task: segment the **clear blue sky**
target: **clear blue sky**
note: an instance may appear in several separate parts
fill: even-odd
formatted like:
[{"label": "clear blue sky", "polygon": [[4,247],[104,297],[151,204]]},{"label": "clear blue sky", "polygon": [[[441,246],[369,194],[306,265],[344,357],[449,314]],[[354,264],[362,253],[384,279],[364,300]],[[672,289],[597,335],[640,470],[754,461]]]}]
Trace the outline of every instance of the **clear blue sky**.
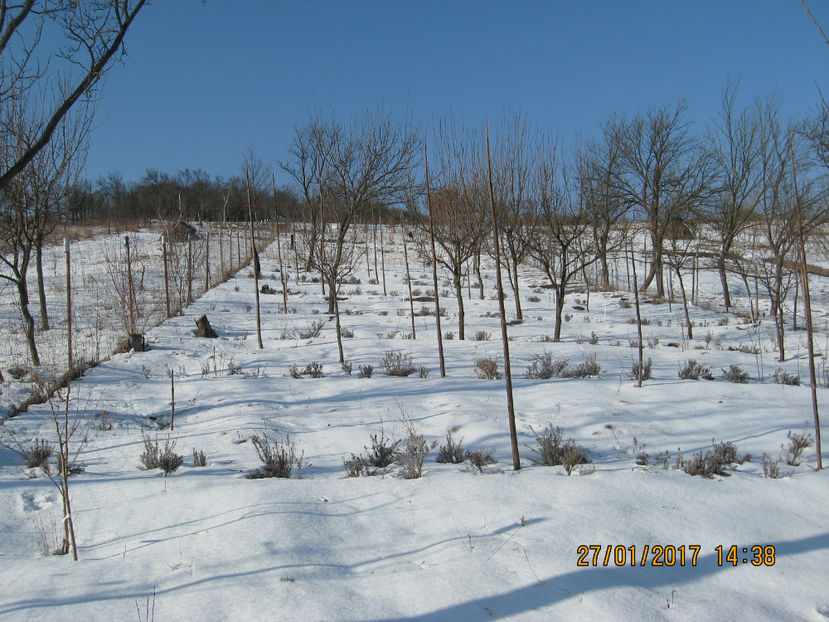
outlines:
[{"label": "clear blue sky", "polygon": [[[381,105],[390,112],[408,115],[427,130],[435,119],[452,115],[469,128],[498,123],[509,110],[518,110],[538,127],[555,130],[565,140],[594,134],[598,125],[613,113],[631,114],[687,98],[690,118],[701,132],[715,113],[727,78],[740,79],[743,101],[778,89],[783,96],[785,116],[800,117],[816,109],[819,86],[829,98],[829,49],[798,0],[548,0],[544,1],[432,0],[271,1],[267,0],[160,0],[145,8],[127,37],[128,59],[109,73],[102,89],[85,173],[90,180],[117,170],[129,181],[138,180],[149,167],[172,173],[187,167],[226,177],[237,174],[248,146],[269,164],[285,159],[294,127],[305,124],[314,108],[345,119]],[[807,0],[825,30],[829,30],[829,1]]]}]

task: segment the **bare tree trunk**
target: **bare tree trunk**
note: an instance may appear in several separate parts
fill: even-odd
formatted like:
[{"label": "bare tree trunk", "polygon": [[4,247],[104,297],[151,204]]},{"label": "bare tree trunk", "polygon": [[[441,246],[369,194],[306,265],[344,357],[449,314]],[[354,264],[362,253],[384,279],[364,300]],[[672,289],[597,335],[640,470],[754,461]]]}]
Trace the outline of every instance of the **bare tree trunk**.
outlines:
[{"label": "bare tree trunk", "polygon": [[680,288],[682,295],[684,311],[687,327],[687,335],[689,340],[693,339],[692,324],[689,313],[689,307],[686,292],[684,287],[682,275],[679,266],[675,266],[675,271],[678,277]]},{"label": "bare tree trunk", "polygon": [[403,235],[404,257],[406,272],[406,279],[408,290],[408,295],[410,306],[410,314],[412,330],[412,340],[416,339],[416,335],[415,320],[413,299],[412,294],[411,277],[407,247],[407,240],[408,232],[404,222],[403,227]]},{"label": "bare tree trunk", "polygon": [[484,286],[481,271],[481,254],[479,250],[475,253],[473,261],[476,273],[478,283],[479,287],[479,300],[485,300],[484,290]]},{"label": "bare tree trunk", "polygon": [[442,339],[440,315],[440,307],[438,291],[437,263],[434,233],[434,226],[431,201],[431,195],[429,179],[428,154],[425,154],[425,172],[426,182],[427,208],[429,219],[429,229],[431,246],[433,281],[435,297],[436,325],[440,370],[441,378],[445,377],[445,364]]},{"label": "bare tree trunk", "polygon": [[210,244],[209,246],[210,232],[207,230],[205,238],[205,292],[210,289]]},{"label": "bare tree trunk", "polygon": [[[462,292],[463,292],[461,269],[457,264],[454,271],[453,269],[453,283],[458,304],[459,340],[465,340],[465,315]],[[439,293],[436,288],[435,294],[435,298],[438,299]]]},{"label": "bare tree trunk", "polygon": [[379,281],[378,264],[377,241],[377,226],[375,213],[373,208],[372,210],[372,236],[373,244],[374,264],[374,268],[375,280]]},{"label": "bare tree trunk", "polygon": [[[263,345],[261,331],[261,315],[260,306],[259,287],[258,282],[259,278],[257,266],[254,265],[254,280],[256,315],[256,321],[258,349],[263,349]],[[248,169],[246,164],[245,169],[247,185],[247,198],[250,228],[250,242],[252,255],[254,260],[258,260],[256,253],[254,238],[254,227],[252,209],[250,178],[248,173]]]},{"label": "bare tree trunk", "polygon": [[345,362],[343,347],[341,326],[339,308],[337,297],[335,295],[334,297],[335,325],[336,331],[338,350],[339,357],[339,361],[341,364]]},{"label": "bare tree trunk", "polygon": [[641,388],[643,382],[644,366],[643,361],[644,357],[643,353],[644,349],[640,308],[639,291],[637,280],[637,276],[635,264],[635,258],[633,258],[633,252],[631,247],[632,264],[635,304],[638,338],[638,356],[637,387]]},{"label": "bare tree trunk", "polygon": [[35,242],[36,260],[36,268],[39,300],[41,327],[41,331],[48,331],[50,328],[48,316],[47,306],[44,282],[42,259],[43,251],[43,241],[42,236],[38,236]]},{"label": "bare tree trunk", "polygon": [[725,252],[721,251],[717,261],[717,267],[720,277],[723,293],[723,299],[725,311],[729,312],[731,305],[730,291],[728,286],[725,265]]},{"label": "bare tree trunk", "polygon": [[162,256],[164,272],[166,313],[167,319],[171,317],[170,299],[169,290],[169,279],[167,257],[167,238],[166,234],[162,234]]},{"label": "bare tree trunk", "polygon": [[515,299],[516,319],[520,321],[523,320],[523,314],[521,305],[519,292],[518,269],[517,262],[512,261],[512,282]]},{"label": "bare tree trunk", "polygon": [[563,284],[559,284],[555,289],[556,295],[555,317],[554,324],[554,342],[558,343],[560,341],[562,325],[562,318],[565,301],[565,287]]},{"label": "bare tree trunk", "polygon": [[383,228],[381,224],[380,231],[380,248],[381,268],[382,276],[383,294],[385,298],[387,295],[386,277],[385,262],[385,248],[384,243]]},{"label": "bare tree trunk", "polygon": [[[817,388],[815,364],[814,339],[811,309],[811,302],[808,277],[808,266],[806,256],[802,211],[797,183],[797,178],[794,157],[792,153],[792,160],[794,184],[798,223],[798,236],[800,267],[803,287],[804,309],[807,333],[807,341],[809,360],[810,385],[815,433],[815,446],[817,462],[817,470],[822,470],[822,456],[821,433],[817,397]],[[790,139],[789,148],[794,151]]]}]

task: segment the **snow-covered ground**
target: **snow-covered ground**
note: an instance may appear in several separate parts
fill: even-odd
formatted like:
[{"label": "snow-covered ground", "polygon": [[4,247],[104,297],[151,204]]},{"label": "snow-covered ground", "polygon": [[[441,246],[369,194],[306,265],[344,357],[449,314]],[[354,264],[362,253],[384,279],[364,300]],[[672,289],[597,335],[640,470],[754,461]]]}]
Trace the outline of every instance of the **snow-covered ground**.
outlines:
[{"label": "snow-covered ground", "polygon": [[[652,360],[652,378],[640,389],[629,376],[636,355],[634,311],[614,292],[587,295],[569,294],[561,344],[543,340],[552,333],[552,295],[530,266],[522,274],[524,322],[509,328],[519,446],[523,469],[513,471],[503,381],[476,378],[476,359],[503,358],[491,261],[486,263],[484,301],[473,287],[466,303],[467,341],[457,340],[457,305],[451,293],[441,298],[443,331],[456,334],[445,342],[447,378],[439,376],[434,316],[416,317],[416,339],[412,339],[402,249],[397,238],[385,247],[388,297],[359,264],[359,284],[343,285],[342,324],[355,335],[343,341],[351,376],[339,365],[335,331],[318,283],[290,281],[289,314],[281,313],[281,295],[262,295],[262,351],[256,343],[253,281],[245,270],[205,294],[183,313],[148,331],[149,351],[116,355],[72,386],[75,403],[90,424],[80,459],[86,470],[70,480],[80,562],[42,554],[43,544],[54,546],[61,516],[59,493],[44,475],[31,479],[18,454],[0,446],[0,619],[145,619],[148,607],[156,619],[435,620],[824,620],[829,618],[829,475],[815,471],[815,448],[806,449],[800,467],[781,462],[788,434],[813,431],[804,331],[789,331],[787,361],[778,364],[769,320],[754,328],[735,316],[693,307],[694,340],[683,337],[681,304],[643,304],[645,357]],[[469,449],[493,449],[496,462],[479,473],[468,464],[438,464],[435,448],[426,459],[422,479],[403,479],[398,466],[372,477],[348,478],[342,462],[365,451],[375,433],[398,439],[405,435],[407,419],[430,441],[444,442],[448,429]],[[260,466],[250,438],[261,434],[292,441],[308,465],[293,479],[248,479],[244,475]],[[752,456],[728,477],[696,478],[674,468],[678,452],[687,458],[724,440]],[[550,423],[589,451],[592,462],[573,471],[533,463],[535,439]],[[599,377],[531,379],[524,374],[534,357],[546,353],[575,365],[594,355],[601,368]],[[35,439],[53,439],[48,406],[42,405],[3,423],[4,440],[27,446]],[[141,467],[143,436],[175,440],[185,464],[167,477]],[[380,363],[388,350],[411,354],[414,365],[427,367],[429,376],[384,376]],[[679,380],[678,371],[692,358],[711,369],[714,381]],[[280,290],[274,246],[263,257],[264,282]],[[429,271],[412,256],[412,285],[424,292],[431,287]],[[201,314],[207,314],[220,339],[198,339],[191,331]],[[735,363],[751,375],[749,384],[728,383],[720,371]],[[700,299],[714,301],[718,291],[718,276],[705,272]],[[295,379],[288,371],[321,363],[325,377]],[[158,429],[170,416],[170,373],[175,381],[175,430]],[[777,369],[802,377],[802,387],[774,383]],[[780,479],[764,478],[763,455],[779,462]],[[774,555],[753,566],[753,546],[774,547]],[[675,563],[654,555],[653,546],[676,546]],[[325,321],[318,338],[298,338],[314,321]],[[192,449],[206,453],[207,467],[192,467]],[[602,546],[593,564],[593,549],[580,559],[580,546]],[[373,365],[373,377],[360,378],[358,368]],[[649,454],[648,465],[636,464],[639,451]],[[669,469],[655,459],[669,451]],[[736,545],[736,565],[724,559]],[[506,313],[514,318],[511,292]],[[490,339],[471,340],[480,330]]]}]

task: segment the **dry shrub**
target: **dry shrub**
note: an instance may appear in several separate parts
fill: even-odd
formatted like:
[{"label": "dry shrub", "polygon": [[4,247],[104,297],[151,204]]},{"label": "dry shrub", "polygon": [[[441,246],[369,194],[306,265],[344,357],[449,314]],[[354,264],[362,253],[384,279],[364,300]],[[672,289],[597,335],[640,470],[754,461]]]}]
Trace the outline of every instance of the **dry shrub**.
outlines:
[{"label": "dry shrub", "polygon": [[566,369],[561,372],[561,378],[585,378],[599,375],[600,369],[600,365],[597,363],[595,355],[589,355],[584,361],[575,367]]},{"label": "dry shrub", "polygon": [[748,373],[743,371],[740,367],[732,363],[727,370],[723,368],[723,376],[728,382],[737,383],[748,383],[750,377]]},{"label": "dry shrub", "polygon": [[161,469],[165,476],[179,468],[183,463],[184,457],[174,452],[176,441],[172,440],[168,436],[162,449],[159,444],[158,439],[152,440],[147,436],[143,435],[144,449],[140,458],[142,464],[148,469],[153,469],[157,468]]},{"label": "dry shrub", "polygon": [[466,458],[474,468],[478,470],[479,474],[483,472],[483,467],[496,462],[493,457],[495,450],[491,449],[485,450],[480,448],[467,453]]},{"label": "dry shrub", "polygon": [[[643,381],[651,379],[652,362],[650,358],[641,365],[641,378]],[[640,369],[640,365],[638,361],[633,363],[629,376],[631,378],[637,380],[639,379]]]},{"label": "dry shrub", "polygon": [[446,436],[446,443],[439,447],[438,454],[436,461],[439,463],[445,463],[458,464],[464,462],[466,455],[462,446],[463,438],[456,442],[455,441],[450,430]]},{"label": "dry shrub", "polygon": [[699,380],[701,377],[707,380],[713,380],[713,376],[709,368],[705,367],[693,359],[691,359],[686,362],[685,366],[678,372],[679,379],[684,379]]},{"label": "dry shrub", "polygon": [[790,374],[782,369],[777,369],[774,376],[776,384],[781,384],[793,386],[800,386],[801,382],[799,377]]},{"label": "dry shrub", "polygon": [[556,360],[552,359],[551,353],[543,353],[545,354],[535,356],[530,366],[527,367],[526,377],[530,379],[547,379],[561,376],[563,371],[567,368],[568,363],[567,359]]},{"label": "dry shrub", "polygon": [[787,452],[786,461],[789,466],[798,466],[800,458],[804,450],[810,447],[814,444],[811,434],[805,431],[799,434],[795,434],[790,431],[787,434],[788,443],[782,447]]},{"label": "dry shrub", "polygon": [[49,444],[48,441],[35,439],[32,445],[25,450],[24,458],[27,468],[40,468],[43,472],[48,474],[50,470],[49,460],[55,452],[54,447]]},{"label": "dry shrub", "polygon": [[386,375],[403,377],[411,375],[416,369],[412,362],[412,354],[396,351],[387,351],[384,356],[381,365]]},{"label": "dry shrub", "polygon": [[401,473],[405,479],[419,479],[422,475],[422,468],[426,457],[437,445],[437,441],[427,442],[422,434],[419,433],[411,419],[406,419],[407,438],[405,443],[398,455],[397,462],[402,468]]},{"label": "dry shrub", "polygon": [[536,439],[536,447],[529,448],[540,457],[539,463],[550,466],[562,465],[569,476],[577,465],[589,463],[589,450],[578,445],[572,438],[562,442],[562,429],[549,424]]},{"label": "dry shrub", "polygon": [[713,448],[704,452],[700,451],[690,459],[686,459],[679,453],[676,462],[677,466],[690,475],[695,475],[711,479],[714,475],[729,476],[728,470],[733,468],[733,463],[741,464],[751,457],[747,455],[741,457],[737,457],[737,448],[733,443],[723,442],[718,444],[714,443]]},{"label": "dry shrub", "polygon": [[250,438],[258,458],[263,466],[246,474],[247,479],[276,478],[290,478],[294,471],[298,472],[305,466],[304,459],[304,452],[297,456],[294,444],[287,434],[284,442],[277,440],[272,440],[263,434],[262,436],[255,435]]},{"label": "dry shrub", "polygon": [[482,358],[475,361],[475,370],[476,376],[480,379],[486,379],[490,380],[499,379],[503,376],[498,369],[498,363],[497,359]]}]

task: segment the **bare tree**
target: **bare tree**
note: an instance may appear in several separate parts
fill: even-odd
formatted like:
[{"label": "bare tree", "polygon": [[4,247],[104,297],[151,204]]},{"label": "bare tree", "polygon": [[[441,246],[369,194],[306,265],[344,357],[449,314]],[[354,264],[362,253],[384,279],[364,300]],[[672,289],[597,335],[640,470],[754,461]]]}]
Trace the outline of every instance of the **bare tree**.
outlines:
[{"label": "bare tree", "polygon": [[738,84],[729,81],[723,93],[718,122],[709,131],[709,140],[715,179],[716,191],[711,202],[712,223],[716,232],[719,245],[717,264],[723,291],[723,300],[726,311],[732,307],[726,269],[733,246],[738,237],[752,222],[755,216],[761,179],[759,172],[760,157],[759,142],[760,121],[757,106],[736,110],[736,100]]},{"label": "bare tree", "polygon": [[[36,345],[34,320],[29,309],[28,270],[34,253],[38,276],[38,288],[40,299],[41,329],[48,330],[48,322],[42,264],[42,249],[45,238],[55,225],[58,205],[74,178],[83,155],[90,116],[86,110],[80,109],[76,115],[62,124],[55,140],[36,154],[22,171],[0,190],[0,263],[3,267],[0,277],[16,285],[30,357],[34,365],[40,365],[40,360]],[[37,120],[21,108],[21,100],[9,99],[0,103],[0,110],[5,122],[2,129],[6,143],[0,147],[0,165],[4,165],[16,159],[31,144],[32,138],[38,131]]]},{"label": "bare tree", "polygon": [[[12,100],[21,102],[21,109],[42,111],[27,144],[12,157],[5,160],[0,171],[0,190],[5,188],[49,142],[70,110],[80,101],[91,96],[94,89],[110,67],[114,58],[124,53],[124,40],[126,33],[145,4],[146,0],[23,0],[16,2],[0,1],[0,103]],[[5,116],[0,121],[0,135],[8,135],[7,124],[15,120]]]},{"label": "bare tree", "polygon": [[800,141],[792,140],[791,145],[788,137],[794,133],[782,125],[779,119],[779,102],[771,97],[761,105],[762,120],[759,133],[760,165],[760,200],[757,208],[761,233],[762,246],[755,266],[760,282],[768,295],[775,323],[779,360],[785,361],[785,330],[784,317],[786,297],[792,284],[797,267],[796,260],[797,243],[799,234],[797,212],[798,203],[794,187],[793,172],[796,168],[802,175],[799,179],[799,206],[802,213],[802,230],[806,236],[825,220],[826,210],[824,198],[813,178],[808,175],[808,163],[805,145]]},{"label": "bare tree", "polygon": [[560,341],[563,311],[567,287],[573,279],[584,272],[586,267],[598,260],[593,245],[590,219],[584,204],[584,196],[570,187],[568,169],[559,159],[557,145],[551,137],[545,141],[538,159],[534,182],[535,186],[533,199],[534,207],[532,221],[527,233],[527,244],[530,256],[537,261],[556,293],[555,312],[554,341]]},{"label": "bare tree", "polygon": [[579,187],[583,197],[584,206],[592,223],[592,231],[600,272],[601,284],[606,287],[610,284],[609,254],[624,244],[626,237],[626,219],[631,207],[623,191],[620,178],[621,172],[621,147],[619,134],[613,131],[613,122],[603,125],[601,138],[582,147],[577,155]]},{"label": "bare tree", "polygon": [[408,172],[414,165],[419,152],[420,139],[412,129],[393,120],[390,115],[379,112],[366,114],[363,119],[344,126],[332,121],[324,133],[325,159],[325,174],[319,176],[333,200],[325,209],[325,217],[336,225],[333,243],[333,252],[328,259],[329,313],[334,313],[337,287],[348,231],[358,213],[368,210],[372,205],[385,206],[405,202],[408,180]]},{"label": "bare tree", "polygon": [[314,254],[320,234],[320,203],[322,199],[320,184],[325,169],[326,147],[324,143],[326,132],[322,122],[318,118],[303,128],[296,128],[292,142],[288,150],[291,159],[278,165],[289,174],[299,186],[304,202],[310,229],[306,246],[305,271],[310,271],[314,264]]},{"label": "bare tree", "polygon": [[[479,138],[470,134],[464,135],[451,125],[439,128],[435,149],[438,161],[439,171],[435,190],[431,191],[431,223],[435,243],[441,248],[436,254],[436,262],[450,273],[458,305],[459,340],[465,339],[465,314],[463,298],[463,276],[468,260],[478,252],[487,232],[485,164],[482,160],[484,150]],[[417,220],[424,228],[430,225],[429,221]],[[435,297],[439,296],[439,291],[434,291]]]},{"label": "bare tree", "polygon": [[531,176],[537,149],[531,143],[528,123],[517,113],[504,121],[495,146],[495,154],[493,170],[495,207],[498,213],[498,226],[503,244],[499,245],[501,251],[500,255],[508,276],[515,300],[516,319],[522,320],[523,316],[520,299],[518,268],[527,255],[526,238],[525,231],[529,209]]},{"label": "bare tree", "polygon": [[649,110],[645,115],[637,115],[632,120],[613,119],[610,128],[621,147],[621,161],[622,171],[620,187],[632,205],[641,211],[645,218],[651,243],[652,263],[642,286],[646,290],[655,279],[658,297],[664,297],[663,259],[664,241],[670,227],[681,227],[683,220],[694,218],[694,211],[703,199],[709,187],[707,157],[690,133],[690,127],[683,117],[688,105],[682,100],[672,109],[666,106]]}]

